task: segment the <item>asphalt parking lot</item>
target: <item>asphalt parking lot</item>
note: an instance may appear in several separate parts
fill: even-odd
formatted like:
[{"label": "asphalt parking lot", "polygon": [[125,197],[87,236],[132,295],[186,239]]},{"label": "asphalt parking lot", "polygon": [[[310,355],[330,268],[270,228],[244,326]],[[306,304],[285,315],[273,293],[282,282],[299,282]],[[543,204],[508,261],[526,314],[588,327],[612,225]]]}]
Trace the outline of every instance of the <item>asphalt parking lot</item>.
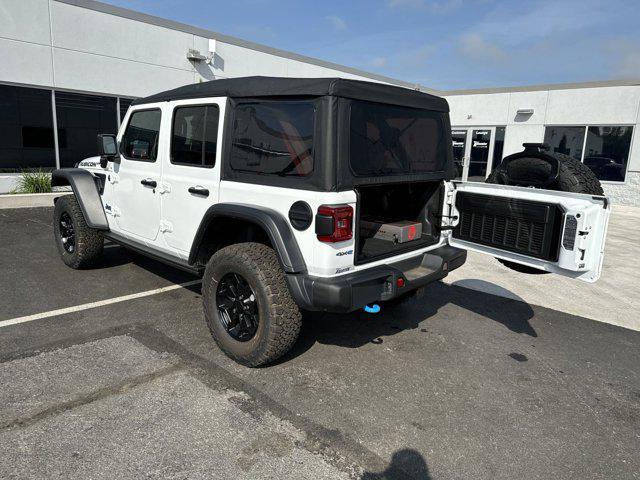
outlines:
[{"label": "asphalt parking lot", "polygon": [[273,366],[249,370],[230,361],[214,345],[203,320],[198,279],[114,246],[106,247],[103,265],[91,271],[71,271],[57,258],[50,225],[51,209],[0,210],[0,478],[300,478],[533,479],[640,478],[640,333],[522,302],[443,283],[431,285],[408,303],[374,316],[305,314],[302,336],[292,352]]}]

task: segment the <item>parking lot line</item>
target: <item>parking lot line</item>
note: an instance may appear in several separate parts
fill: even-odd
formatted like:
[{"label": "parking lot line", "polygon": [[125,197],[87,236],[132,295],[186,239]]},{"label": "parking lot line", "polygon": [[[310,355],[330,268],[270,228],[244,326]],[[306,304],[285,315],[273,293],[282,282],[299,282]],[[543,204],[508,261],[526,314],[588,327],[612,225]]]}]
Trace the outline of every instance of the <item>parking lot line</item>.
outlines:
[{"label": "parking lot line", "polygon": [[67,314],[117,303],[163,293],[165,292],[200,284],[200,279],[150,290],[89,303],[74,306],[11,319],[0,321],[0,328],[4,327],[33,321],[50,317]]}]

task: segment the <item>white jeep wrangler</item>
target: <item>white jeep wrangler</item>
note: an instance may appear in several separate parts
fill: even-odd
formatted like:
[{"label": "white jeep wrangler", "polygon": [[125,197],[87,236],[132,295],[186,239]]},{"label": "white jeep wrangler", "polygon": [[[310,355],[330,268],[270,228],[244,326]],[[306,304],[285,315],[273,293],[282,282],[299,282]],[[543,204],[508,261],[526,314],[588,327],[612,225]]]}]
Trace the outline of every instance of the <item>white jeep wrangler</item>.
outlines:
[{"label": "white jeep wrangler", "polygon": [[594,174],[577,160],[545,152],[542,145],[527,145],[524,152],[506,158],[489,179],[493,184],[455,182],[448,105],[444,99],[416,91],[379,84],[340,79],[308,79],[249,77],[194,84],[134,101],[117,135],[99,135],[102,156],[80,162],[79,168],[54,171],[52,185],[71,185],[74,194],[56,198],[54,227],[57,246],[64,262],[74,269],[92,266],[101,255],[104,238],[203,276],[202,294],[206,321],[217,344],[228,356],[247,366],[260,366],[285,354],[296,341],[301,325],[301,310],[349,312],[374,303],[406,298],[426,284],[441,279],[465,262],[467,249],[488,254],[517,270],[551,272],[592,282],[599,278],[610,207]]}]

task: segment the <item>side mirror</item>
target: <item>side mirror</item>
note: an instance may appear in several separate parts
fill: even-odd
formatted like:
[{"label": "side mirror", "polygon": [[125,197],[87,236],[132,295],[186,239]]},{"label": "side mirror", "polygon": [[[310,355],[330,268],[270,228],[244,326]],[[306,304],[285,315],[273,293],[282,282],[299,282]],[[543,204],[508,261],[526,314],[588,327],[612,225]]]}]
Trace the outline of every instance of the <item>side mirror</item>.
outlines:
[{"label": "side mirror", "polygon": [[98,139],[99,149],[101,158],[100,159],[100,164],[102,168],[106,168],[109,161],[119,163],[120,159],[118,152],[118,148],[117,143],[116,136],[112,134],[99,134]]}]

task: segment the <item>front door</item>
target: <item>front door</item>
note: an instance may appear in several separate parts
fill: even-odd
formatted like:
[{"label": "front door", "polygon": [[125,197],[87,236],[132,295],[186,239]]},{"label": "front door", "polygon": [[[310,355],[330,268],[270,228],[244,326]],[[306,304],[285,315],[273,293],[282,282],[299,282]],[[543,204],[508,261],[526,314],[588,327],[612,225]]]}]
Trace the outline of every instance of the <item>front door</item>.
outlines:
[{"label": "front door", "polygon": [[170,116],[170,146],[167,160],[164,164],[162,180],[162,215],[160,228],[165,246],[186,259],[191,248],[196,232],[207,209],[218,201],[222,144],[222,125],[226,104],[226,98],[214,98],[216,99],[179,101],[169,103],[167,111]]},{"label": "front door", "polygon": [[130,111],[124,131],[119,139],[120,149],[120,163],[113,163],[113,170],[107,178],[113,185],[113,205],[105,204],[105,211],[114,217],[121,233],[138,241],[154,241],[158,234],[160,218],[160,195],[158,191],[162,167],[163,144],[160,140],[160,130],[162,115],[161,109],[146,107],[142,109]]},{"label": "front door", "polygon": [[468,127],[460,128],[452,127],[452,133],[453,151],[455,170],[455,179],[458,180],[476,182],[484,182],[492,167],[491,162],[494,152],[496,127]]},{"label": "front door", "polygon": [[594,283],[599,278],[603,259],[605,238],[610,211],[610,203],[606,197],[510,186],[479,183],[448,182],[450,206],[445,208],[444,217],[452,220],[449,245],[486,254],[538,269]]}]

